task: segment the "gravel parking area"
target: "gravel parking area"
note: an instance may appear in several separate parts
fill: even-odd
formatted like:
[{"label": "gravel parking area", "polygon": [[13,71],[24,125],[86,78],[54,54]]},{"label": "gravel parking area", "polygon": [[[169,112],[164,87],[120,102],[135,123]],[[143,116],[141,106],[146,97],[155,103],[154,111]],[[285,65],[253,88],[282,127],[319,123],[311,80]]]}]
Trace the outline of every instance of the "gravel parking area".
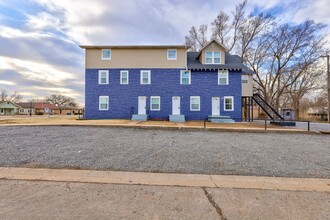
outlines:
[{"label": "gravel parking area", "polygon": [[324,135],[257,133],[216,132],[204,131],[154,130],[123,128],[64,127],[54,126],[38,127],[18,126],[0,127],[0,166],[63,168],[97,169],[106,170],[161,172],[214,174],[225,174],[267,176],[330,178],[330,135]]}]

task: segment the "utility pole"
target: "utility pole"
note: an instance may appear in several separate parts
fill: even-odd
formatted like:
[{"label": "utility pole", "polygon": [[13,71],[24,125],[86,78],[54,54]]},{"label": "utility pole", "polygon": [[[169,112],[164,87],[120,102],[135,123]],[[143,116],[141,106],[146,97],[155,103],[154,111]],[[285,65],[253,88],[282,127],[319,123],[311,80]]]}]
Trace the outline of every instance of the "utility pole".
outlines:
[{"label": "utility pole", "polygon": [[329,67],[330,69],[329,64],[330,66],[329,61],[330,55],[328,54],[329,55],[325,55],[321,57],[327,58],[327,84],[328,100],[328,106],[327,113],[328,123],[330,123],[330,72]]}]

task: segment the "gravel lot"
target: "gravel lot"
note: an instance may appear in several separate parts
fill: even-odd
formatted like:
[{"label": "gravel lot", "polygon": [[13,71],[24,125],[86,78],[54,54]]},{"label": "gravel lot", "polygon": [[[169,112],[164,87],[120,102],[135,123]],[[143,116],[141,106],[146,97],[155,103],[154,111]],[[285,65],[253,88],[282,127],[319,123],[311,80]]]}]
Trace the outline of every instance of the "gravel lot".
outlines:
[{"label": "gravel lot", "polygon": [[226,174],[268,176],[307,177],[330,178],[330,135],[275,134],[271,133],[240,133],[200,131],[154,130],[115,128],[67,127],[50,126],[40,127],[9,126],[11,127],[0,127],[0,166],[64,168],[98,169],[107,170],[192,173],[211,174]]}]

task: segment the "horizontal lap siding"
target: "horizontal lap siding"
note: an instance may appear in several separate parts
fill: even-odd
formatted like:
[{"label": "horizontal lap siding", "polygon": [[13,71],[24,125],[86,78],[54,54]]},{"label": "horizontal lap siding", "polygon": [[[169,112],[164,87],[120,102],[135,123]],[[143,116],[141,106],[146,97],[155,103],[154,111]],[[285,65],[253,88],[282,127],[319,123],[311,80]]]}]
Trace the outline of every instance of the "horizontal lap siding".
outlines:
[{"label": "horizontal lap siding", "polygon": [[[98,85],[98,69],[86,69],[86,118],[104,119],[109,118],[117,118],[128,119],[131,117],[130,113],[131,107],[135,108],[133,114],[137,114],[138,108],[138,96],[144,96],[148,97],[147,102],[147,113],[151,119],[167,119],[172,112],[172,96],[181,96],[181,114],[185,115],[187,120],[198,120],[205,119],[212,111],[212,96],[219,96],[222,98],[220,102],[221,115],[225,116],[229,116],[233,118],[241,118],[241,72],[229,72],[229,85],[218,85],[218,76],[217,71],[191,71],[191,85],[180,85],[180,69],[144,69],[151,70],[151,85],[140,85],[140,69],[109,69],[109,85]],[[200,96],[201,100],[201,110],[196,112],[190,111],[190,96]],[[150,96],[161,96],[161,107],[160,111],[153,111],[149,110],[150,106]],[[99,111],[98,97],[104,95],[109,96],[109,111]],[[223,96],[234,96],[234,111],[224,111],[223,100]],[[120,70],[129,70],[129,85],[120,85]]]}]

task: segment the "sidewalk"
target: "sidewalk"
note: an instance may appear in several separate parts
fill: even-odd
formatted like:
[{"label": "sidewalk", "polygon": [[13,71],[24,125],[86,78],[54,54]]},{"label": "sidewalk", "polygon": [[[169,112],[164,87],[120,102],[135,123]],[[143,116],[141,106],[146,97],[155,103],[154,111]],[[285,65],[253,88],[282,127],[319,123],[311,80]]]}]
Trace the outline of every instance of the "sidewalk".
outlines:
[{"label": "sidewalk", "polygon": [[83,170],[48,169],[0,167],[0,179],[21,180],[33,180],[67,182],[90,183],[113,184],[143,185],[162,186],[202,187],[213,188],[257,189],[268,190],[304,191],[317,192],[330,192],[330,179],[302,178],[267,177],[240,176],[220,175],[181,174],[155,173],[133,172],[105,171]]}]

